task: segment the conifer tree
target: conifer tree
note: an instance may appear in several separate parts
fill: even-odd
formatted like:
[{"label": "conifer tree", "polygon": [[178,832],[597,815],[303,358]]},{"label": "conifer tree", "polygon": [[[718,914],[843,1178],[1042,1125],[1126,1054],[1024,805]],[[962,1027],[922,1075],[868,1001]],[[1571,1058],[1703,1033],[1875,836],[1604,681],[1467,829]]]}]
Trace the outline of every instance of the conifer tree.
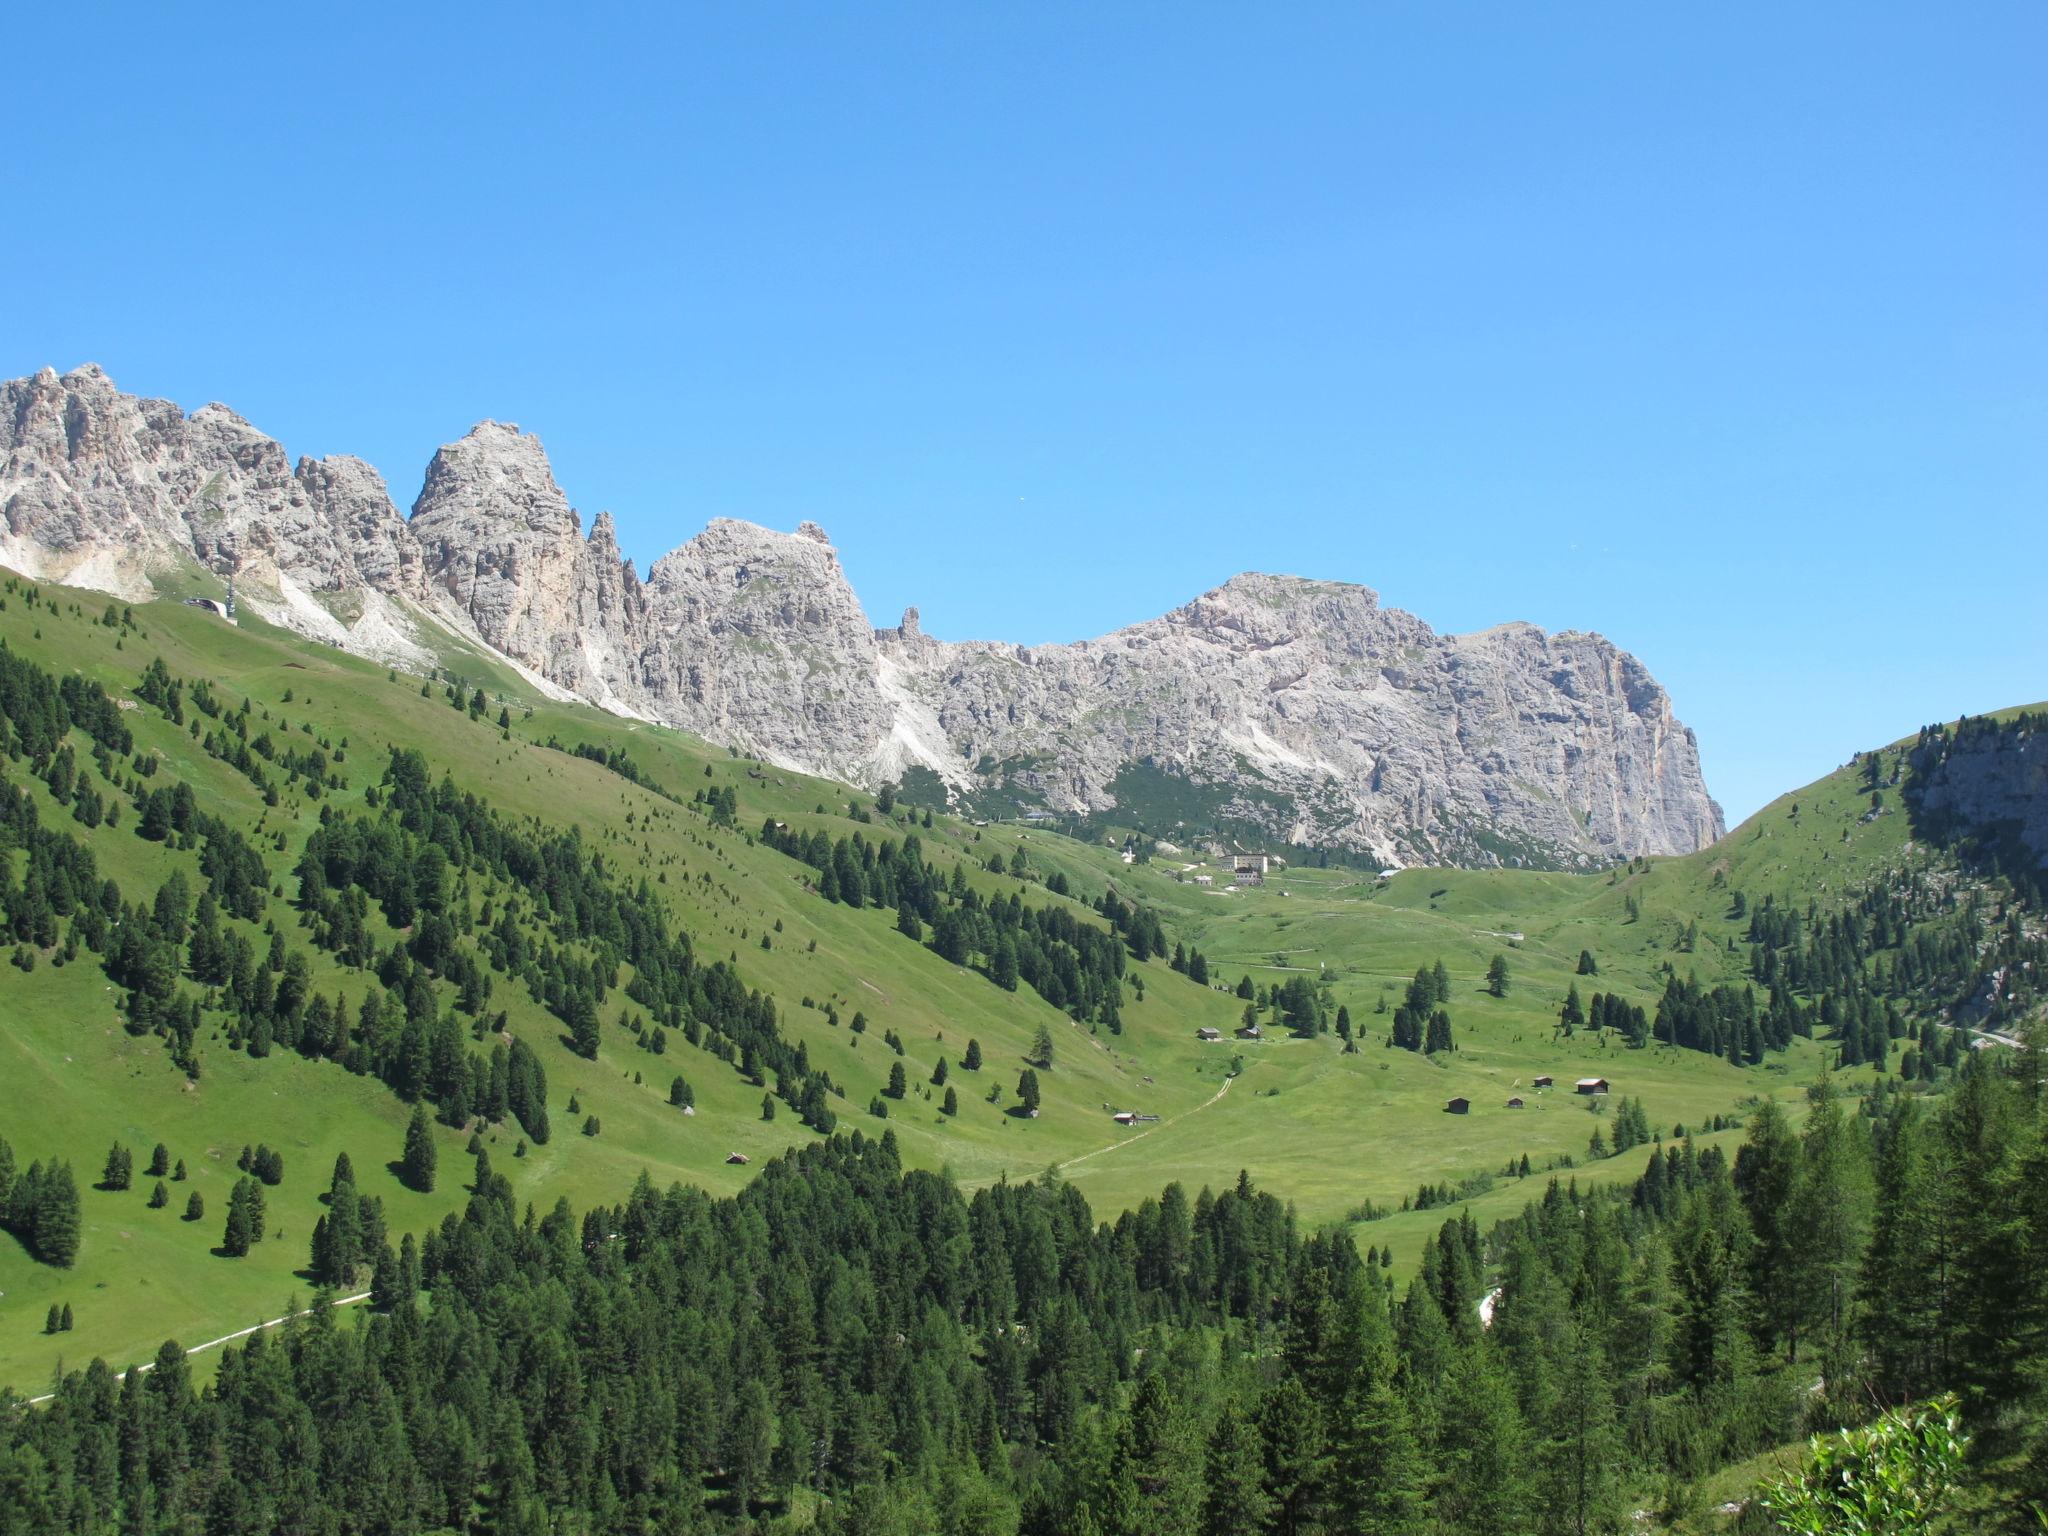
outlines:
[{"label": "conifer tree", "polygon": [[12,1224],[26,1236],[31,1253],[40,1262],[64,1269],[74,1264],[81,1240],[80,1198],[72,1170],[68,1162],[45,1165],[31,1164],[29,1172],[17,1178],[12,1198],[16,1213]]},{"label": "conifer tree", "polygon": [[229,1257],[242,1257],[247,1255],[261,1234],[258,1215],[259,1187],[253,1179],[244,1176],[236,1181],[231,1190],[221,1250]]},{"label": "conifer tree", "polygon": [[1586,1023],[1586,1018],[1582,1001],[1575,982],[1569,987],[1567,996],[1559,1011],[1559,1025],[1567,1038]]},{"label": "conifer tree", "polygon": [[1856,1270],[1867,1232],[1871,1194],[1866,1140],[1844,1113],[1825,1078],[1810,1088],[1808,1120],[1801,1136],[1799,1170],[1788,1211],[1789,1259],[1794,1281],[1790,1294],[1797,1331],[1793,1338],[1793,1359],[1808,1339],[1814,1346],[1826,1388],[1832,1390],[1852,1364],[1851,1333],[1854,1321]]},{"label": "conifer tree", "polygon": [[117,1141],[111,1147],[103,1169],[102,1188],[111,1191],[118,1191],[130,1188],[132,1180],[132,1153]]},{"label": "conifer tree", "polygon": [[437,1153],[429,1120],[422,1105],[415,1107],[405,1135],[401,1167],[401,1179],[408,1187],[420,1193],[432,1193],[435,1184]]},{"label": "conifer tree", "polygon": [[1208,1444],[1206,1484],[1201,1529],[1216,1536],[1264,1536],[1273,1503],[1265,1488],[1265,1467],[1256,1427],[1235,1395],[1227,1398],[1217,1416]]},{"label": "conifer tree", "polygon": [[1444,1530],[1463,1536],[1512,1536],[1531,1531],[1533,1510],[1529,1496],[1526,1430],[1510,1383],[1489,1345],[1482,1340],[1461,1348],[1445,1390],[1440,1455],[1443,1479],[1432,1507]]}]

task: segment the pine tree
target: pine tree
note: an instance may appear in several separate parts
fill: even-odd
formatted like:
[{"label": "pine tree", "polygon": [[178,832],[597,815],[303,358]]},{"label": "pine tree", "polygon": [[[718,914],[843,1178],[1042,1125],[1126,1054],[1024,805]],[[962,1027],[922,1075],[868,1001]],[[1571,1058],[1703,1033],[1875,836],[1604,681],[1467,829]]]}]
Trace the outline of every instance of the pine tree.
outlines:
[{"label": "pine tree", "polygon": [[902,1062],[898,1061],[892,1062],[885,1094],[893,1100],[903,1100],[907,1091],[907,1078]]},{"label": "pine tree", "polygon": [[1510,970],[1506,958],[1502,955],[1496,954],[1490,962],[1486,976],[1487,991],[1495,998],[1504,998],[1507,994],[1510,982]]},{"label": "pine tree", "polygon": [[1039,1082],[1036,1072],[1028,1067],[1021,1072],[1017,1089],[1021,1107],[1027,1117],[1037,1114],[1041,1103]]},{"label": "pine tree", "polygon": [[198,1191],[194,1190],[189,1194],[183,1218],[186,1222],[197,1222],[204,1218],[205,1210],[204,1199]]},{"label": "pine tree", "polygon": [[1798,1144],[1782,1107],[1768,1098],[1752,1113],[1744,1146],[1738,1152],[1733,1171],[1734,1182],[1743,1199],[1753,1235],[1748,1283],[1756,1304],[1754,1327],[1759,1344],[1767,1350],[1797,1338],[1797,1319],[1793,1289],[1797,1282],[1792,1259],[1793,1237],[1789,1229],[1792,1190],[1798,1175]]},{"label": "pine tree", "polygon": [[1560,1026],[1566,1036],[1570,1036],[1575,1030],[1585,1024],[1586,1018],[1582,1001],[1575,982],[1569,988],[1567,996],[1560,1009],[1559,1018]]},{"label": "pine tree", "polygon": [[149,1209],[163,1209],[169,1204],[169,1192],[166,1184],[160,1178],[155,1184],[148,1201]]},{"label": "pine tree", "polygon": [[1036,1028],[1029,1060],[1043,1070],[1051,1070],[1053,1064],[1054,1048],[1053,1037],[1047,1025],[1041,1023]]},{"label": "pine tree", "polygon": [[1810,1110],[1801,1140],[1799,1173],[1793,1189],[1789,1225],[1794,1315],[1801,1326],[1793,1341],[1793,1358],[1807,1335],[1815,1346],[1824,1383],[1831,1391],[1853,1362],[1850,1334],[1854,1320],[1855,1280],[1866,1237],[1871,1195],[1866,1139],[1844,1114],[1825,1078],[1809,1091]]},{"label": "pine tree", "polygon": [[1514,1536],[1531,1530],[1533,1512],[1529,1498],[1526,1431],[1509,1381],[1487,1343],[1480,1341],[1461,1349],[1445,1391],[1441,1446],[1444,1479],[1432,1507],[1444,1530],[1463,1536]]},{"label": "pine tree", "polygon": [[599,1051],[601,1027],[595,1005],[587,994],[579,990],[570,993],[566,1002],[567,1022],[572,1048],[580,1055],[590,1060],[596,1060]]},{"label": "pine tree", "polygon": [[[81,1240],[80,1200],[71,1165],[54,1163],[40,1169],[32,1163],[29,1175],[18,1181],[15,1194],[16,1224],[27,1228],[30,1250],[39,1262],[66,1269],[74,1264]],[[31,1187],[25,1192],[19,1186],[25,1183]]]},{"label": "pine tree", "polygon": [[1598,965],[1590,950],[1583,949],[1577,963],[1576,974],[1583,976],[1598,975]]},{"label": "pine tree", "polygon": [[958,1100],[956,1091],[953,1087],[947,1086],[941,1106],[942,1112],[948,1116],[955,1116],[958,1112]]},{"label": "pine tree", "polygon": [[401,1180],[410,1188],[420,1193],[432,1193],[435,1184],[437,1153],[429,1120],[423,1106],[415,1106],[405,1137],[401,1168]]},{"label": "pine tree", "polygon": [[1620,1529],[1623,1508],[1619,1472],[1624,1460],[1618,1429],[1609,1367],[1599,1333],[1583,1312],[1575,1312],[1570,1322],[1546,1439],[1541,1502],[1551,1512],[1556,1528],[1570,1536],[1585,1536]]},{"label": "pine tree", "polygon": [[102,1188],[111,1191],[128,1190],[132,1181],[132,1153],[116,1141],[111,1147],[103,1169]]},{"label": "pine tree", "polygon": [[245,1176],[237,1180],[231,1191],[221,1250],[229,1257],[245,1257],[261,1236],[256,1204],[261,1198],[255,1181]]},{"label": "pine tree", "polygon": [[1235,1396],[1226,1399],[1209,1440],[1202,1530],[1215,1536],[1264,1536],[1273,1503],[1265,1488],[1265,1465],[1256,1427]]},{"label": "pine tree", "polygon": [[982,1065],[982,1052],[977,1039],[970,1038],[962,1062],[963,1070],[971,1072],[979,1071]]},{"label": "pine tree", "polygon": [[1271,1509],[1269,1529],[1277,1533],[1308,1532],[1319,1528],[1327,1468],[1327,1451],[1320,1411],[1300,1382],[1290,1374],[1267,1393],[1261,1408],[1257,1438],[1263,1446],[1265,1466],[1264,1487]]}]

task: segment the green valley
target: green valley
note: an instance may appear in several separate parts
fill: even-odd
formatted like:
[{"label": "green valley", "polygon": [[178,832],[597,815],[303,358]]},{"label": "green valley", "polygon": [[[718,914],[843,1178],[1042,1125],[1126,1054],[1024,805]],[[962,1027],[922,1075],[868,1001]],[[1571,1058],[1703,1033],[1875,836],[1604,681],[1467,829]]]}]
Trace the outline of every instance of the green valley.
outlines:
[{"label": "green valley", "polygon": [[[1973,1052],[1941,1016],[1993,961],[2039,953],[2038,921],[1914,834],[1899,787],[1910,743],[1897,743],[1773,804],[1706,850],[1585,872],[1287,867],[1238,886],[1233,855],[1098,826],[1088,840],[935,812],[927,796],[869,795],[565,701],[477,653],[452,648],[429,680],[182,603],[127,606],[9,578],[0,614],[13,846],[0,895],[15,933],[0,1030],[0,1120],[19,1192],[36,1166],[68,1165],[77,1196],[75,1257],[41,1263],[31,1215],[0,1248],[0,1379],[35,1397],[96,1356],[121,1369],[297,1311],[313,1297],[388,1295],[391,1248],[444,1241],[494,1187],[519,1209],[597,1212],[635,1185],[733,1195],[831,1133],[856,1133],[965,1196],[1064,1185],[1105,1221],[1154,1221],[1162,1190],[1263,1192],[1284,1201],[1288,1231],[1348,1244],[1396,1286],[1437,1283],[1445,1231],[1507,1223],[1558,1187],[1625,1194],[1679,1152],[1734,1163],[1760,1104],[1801,1126],[1820,1082],[1836,1097],[1938,1090]],[[222,1237],[252,1146],[278,1155],[256,1242]],[[339,1265],[328,1256],[344,1156],[370,1233]],[[2009,984],[1977,1039],[2007,1039],[2038,1003]],[[417,1104],[440,1171],[430,1183],[401,1165]],[[1967,930],[1971,942],[1926,940],[1918,971],[1886,970],[1910,937]],[[64,848],[89,850],[93,873],[53,901]],[[1839,968],[1773,992],[1759,966]],[[142,1171],[160,1145],[177,1176]]]}]

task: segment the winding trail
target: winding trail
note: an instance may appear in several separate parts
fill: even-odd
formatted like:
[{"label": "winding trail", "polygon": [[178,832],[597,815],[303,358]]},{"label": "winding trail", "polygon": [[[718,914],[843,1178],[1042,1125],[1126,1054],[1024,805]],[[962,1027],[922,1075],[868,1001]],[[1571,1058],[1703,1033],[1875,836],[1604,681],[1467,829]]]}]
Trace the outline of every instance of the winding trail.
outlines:
[{"label": "winding trail", "polygon": [[[230,1343],[295,1319],[310,1316],[315,1309],[307,1308],[235,1331],[196,1345],[184,1352],[188,1356]],[[372,1292],[366,1290],[349,1296],[336,1298],[329,1304],[338,1307],[368,1300]],[[138,1374],[152,1370],[154,1365],[153,1361],[139,1364],[120,1374],[118,1379],[124,1379],[131,1373]],[[27,1400],[30,1406],[43,1404],[53,1399],[55,1393],[46,1393]]]},{"label": "winding trail", "polygon": [[1200,1104],[1162,1121],[1135,1135],[1076,1156],[1053,1166],[1062,1172],[1076,1165],[1102,1155],[1123,1149],[1192,1115],[1199,1113],[1215,1104],[1228,1092],[1231,1085],[1238,1078],[1226,1077],[1216,1093]]}]

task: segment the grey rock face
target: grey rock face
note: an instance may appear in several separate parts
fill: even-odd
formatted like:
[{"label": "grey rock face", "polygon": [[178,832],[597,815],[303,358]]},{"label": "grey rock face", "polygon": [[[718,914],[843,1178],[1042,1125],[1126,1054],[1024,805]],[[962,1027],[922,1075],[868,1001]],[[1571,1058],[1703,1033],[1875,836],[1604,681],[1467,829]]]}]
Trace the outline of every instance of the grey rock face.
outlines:
[{"label": "grey rock face", "polygon": [[188,416],[173,403],[123,395],[99,367],[88,365],[60,377],[50,370],[0,386],[0,560],[35,576],[137,597],[150,595],[163,578],[201,568],[221,577],[233,572],[241,598],[272,618],[320,638],[403,660],[424,655],[408,639],[409,622],[390,601],[425,595],[410,539],[375,470],[356,459],[302,460],[293,468],[281,447],[223,405],[211,404]]},{"label": "grey rock face", "polygon": [[1916,831],[1946,843],[1964,837],[1991,848],[2009,840],[2031,855],[2036,867],[2048,871],[2048,727],[2048,718],[2025,712],[2016,719],[1959,722],[1922,741],[1910,754],[1913,772],[1906,789]]},{"label": "grey rock face", "polygon": [[1244,574],[1167,615],[1089,642],[1034,647],[939,641],[923,633],[913,608],[894,629],[872,629],[823,529],[807,521],[792,535],[719,519],[639,578],[602,513],[586,537],[535,436],[489,420],[435,454],[409,521],[398,516],[376,471],[354,458],[287,463],[282,448],[221,405],[195,412],[121,395],[96,367],[0,384],[0,561],[39,575],[136,595],[177,562],[237,569],[244,597],[281,622],[357,648],[402,655],[426,620],[494,648],[551,687],[803,769],[871,786],[926,769],[967,800],[1161,817],[1163,804],[1188,804],[1280,839],[1365,849],[1390,862],[1569,862],[1642,852],[1691,851],[1721,834],[1721,815],[1703,786],[1695,742],[1646,668],[1598,636],[1515,625],[1445,637],[1357,585]]},{"label": "grey rock face", "polygon": [[1368,849],[1393,862],[1566,861],[1621,852],[1690,851],[1720,835],[1720,812],[1703,790],[1695,742],[1645,668],[1600,637],[1510,625],[1468,636],[1440,637],[1413,615],[1381,608],[1369,588],[1248,573],[1165,616],[1087,643],[1031,648],[936,644],[908,630],[885,633],[884,646],[901,648],[913,687],[965,758],[1007,766],[1010,781],[1056,807],[1095,810],[1114,804],[1131,764],[1212,789],[1212,803],[1280,838]]}]

